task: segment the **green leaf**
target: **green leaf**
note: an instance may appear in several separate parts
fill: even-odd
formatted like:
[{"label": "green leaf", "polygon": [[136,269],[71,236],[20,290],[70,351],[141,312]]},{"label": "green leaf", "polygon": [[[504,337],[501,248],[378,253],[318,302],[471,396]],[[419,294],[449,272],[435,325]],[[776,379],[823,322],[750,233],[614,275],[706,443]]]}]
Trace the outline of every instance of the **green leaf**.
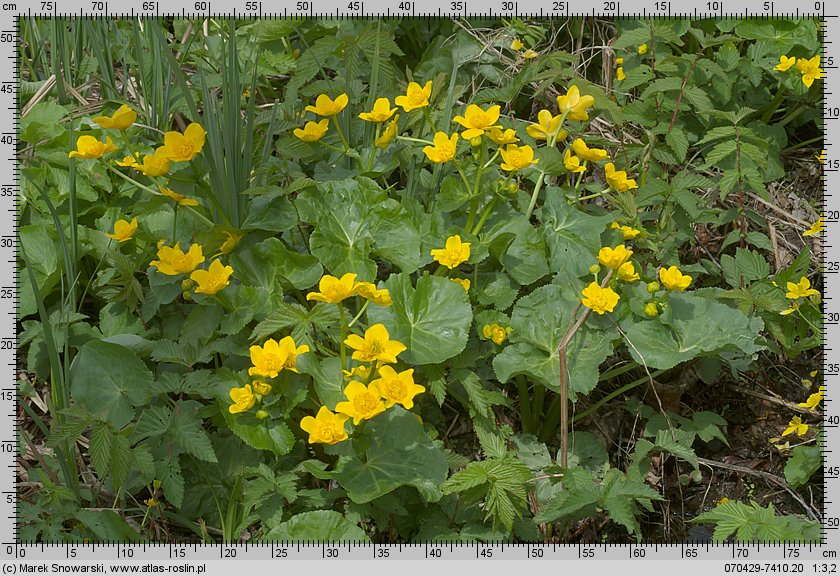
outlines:
[{"label": "green leaf", "polygon": [[300,372],[312,376],[315,391],[321,404],[333,410],[338,402],[345,400],[343,391],[346,384],[342,373],[340,357],[335,356],[319,359],[315,354],[306,354],[298,358],[298,368]]},{"label": "green leaf", "polygon": [[74,512],[73,516],[92,533],[96,541],[113,542],[124,542],[128,543],[146,540],[146,538],[131,527],[115,511],[108,509],[82,509]]},{"label": "green leaf", "polygon": [[370,541],[366,533],[358,526],[350,521],[341,514],[331,510],[316,510],[295,515],[287,521],[280,524],[264,535],[263,540],[268,541],[303,542],[324,542],[332,544],[341,542],[358,543]]},{"label": "green leaf", "polygon": [[293,204],[287,197],[269,194],[253,197],[248,203],[247,216],[241,227],[246,230],[267,230],[273,232],[284,232],[290,230],[296,226],[298,221],[297,213]]},{"label": "green leaf", "polygon": [[367,422],[361,432],[357,430],[356,434],[364,439],[354,437],[353,444],[366,443],[363,458],[356,454],[339,470],[331,476],[346,490],[349,498],[358,505],[369,502],[402,486],[415,486],[427,502],[438,501],[442,495],[440,488],[447,476],[448,468],[446,458],[424,429],[418,418],[413,414],[396,405],[383,414]]},{"label": "green leaf", "polygon": [[204,406],[198,402],[193,400],[176,402],[170,429],[170,432],[174,440],[182,449],[196,458],[208,462],[218,462],[209,437],[202,427],[202,420],[197,416],[197,412]]},{"label": "green leaf", "polygon": [[180,508],[183,501],[185,486],[178,455],[155,461],[157,471],[156,477],[161,480],[161,486],[165,497],[175,508]]},{"label": "green leaf", "polygon": [[593,216],[567,204],[559,188],[547,187],[546,192],[546,202],[542,209],[543,233],[549,252],[549,264],[551,272],[559,274],[565,278],[577,278],[588,273],[589,266],[596,262],[598,252],[601,247],[600,235],[613,220],[611,215]]},{"label": "green leaf", "polygon": [[331,327],[337,327],[341,321],[338,309],[335,304],[320,302],[315,304],[310,310],[300,304],[281,302],[274,305],[273,309],[266,319],[261,322],[255,327],[250,336],[250,340],[259,340],[290,328],[293,334],[310,335],[314,329],[326,330]]},{"label": "green leaf", "polygon": [[790,487],[795,489],[806,484],[811,477],[822,465],[822,459],[819,447],[802,445],[794,447],[784,469],[785,478]]},{"label": "green leaf", "polygon": [[703,522],[716,524],[712,538],[714,542],[724,542],[731,534],[736,533],[738,542],[753,542],[757,540],[770,543],[801,541],[816,542],[820,540],[819,523],[805,521],[795,515],[777,516],[771,502],[765,509],[755,502],[749,505],[736,501],[728,501],[690,520],[694,522]]},{"label": "green leaf", "polygon": [[416,288],[412,287],[410,275],[393,273],[384,284],[389,290],[394,305],[387,307],[371,306],[368,310],[369,324],[383,323],[388,330],[391,338],[403,342],[408,348],[399,358],[410,364],[429,364],[442,362],[457,355],[465,348],[472,319],[472,311],[465,292],[460,285],[438,276],[423,276],[418,279]]},{"label": "green leaf", "polygon": [[[63,134],[66,130],[60,121],[69,114],[67,109],[55,103],[48,101],[43,101],[32,107],[26,115],[21,118],[19,132],[21,140],[33,144],[46,140],[52,140]],[[75,141],[72,145],[75,149]]]},{"label": "green leaf", "polygon": [[677,429],[675,430],[661,430],[657,432],[654,442],[656,447],[671,453],[690,463],[695,470],[699,467],[697,456],[691,447],[694,437],[692,433]]},{"label": "green leaf", "polygon": [[248,247],[238,248],[231,256],[231,264],[239,281],[245,285],[263,288],[269,295],[282,294],[284,285],[299,289],[306,289],[315,284],[323,273],[323,269],[315,257],[290,250],[277,238],[269,238],[259,243]]},{"label": "green leaf", "polygon": [[538,232],[525,217],[505,204],[496,208],[493,216],[489,219],[481,236],[482,243],[488,245],[491,252],[502,265],[513,280],[522,285],[532,284],[549,273],[544,241]]},{"label": "green leaf", "polygon": [[100,478],[106,478],[110,469],[111,451],[113,443],[113,433],[110,427],[104,423],[99,423],[92,428],[90,436],[89,455],[90,453],[91,462]]},{"label": "green leaf", "polygon": [[134,418],[134,407],[143,404],[153,384],[152,374],[141,360],[130,350],[120,345],[95,340],[83,345],[72,364],[70,372],[71,379],[70,390],[75,402],[97,418],[108,422],[116,428],[122,428]]},{"label": "green leaf", "polygon": [[295,439],[291,431],[285,423],[276,421],[271,422],[267,420],[254,422],[252,418],[247,420],[247,416],[231,414],[225,407],[223,414],[228,427],[246,444],[254,449],[271,451],[279,457],[288,454],[294,445]]}]

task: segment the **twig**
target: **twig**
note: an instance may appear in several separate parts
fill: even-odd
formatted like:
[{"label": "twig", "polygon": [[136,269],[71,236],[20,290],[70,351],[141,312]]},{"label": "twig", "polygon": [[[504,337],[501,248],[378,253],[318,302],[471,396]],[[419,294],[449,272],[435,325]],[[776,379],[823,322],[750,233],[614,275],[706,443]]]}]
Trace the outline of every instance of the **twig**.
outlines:
[{"label": "twig", "polygon": [[750,390],[749,389],[734,385],[729,385],[729,387],[738,392],[759,398],[783,406],[788,409],[804,414],[815,415],[821,418],[821,413],[817,411],[812,410],[801,407],[796,404],[773,396]]},{"label": "twig", "polygon": [[668,128],[668,133],[670,133],[676,119],[686,84],[692,73],[696,63],[699,59],[702,54],[698,53],[693,60],[686,76],[684,77],[676,103],[674,112]]},{"label": "twig", "polygon": [[769,233],[770,238],[773,249],[775,266],[775,271],[778,272],[783,268],[783,264],[779,248],[776,229],[772,222],[768,221]]}]

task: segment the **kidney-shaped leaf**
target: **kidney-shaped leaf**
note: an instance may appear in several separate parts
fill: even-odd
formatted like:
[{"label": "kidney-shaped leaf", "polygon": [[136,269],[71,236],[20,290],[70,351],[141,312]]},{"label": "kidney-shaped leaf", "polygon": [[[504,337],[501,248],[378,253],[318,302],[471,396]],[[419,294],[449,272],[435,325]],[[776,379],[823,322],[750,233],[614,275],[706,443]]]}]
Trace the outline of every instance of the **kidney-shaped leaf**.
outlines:
[{"label": "kidney-shaped leaf", "polygon": [[369,538],[361,528],[351,522],[340,513],[330,510],[316,510],[295,515],[287,521],[280,524],[266,534],[262,540],[277,541],[310,542],[369,542]]}]

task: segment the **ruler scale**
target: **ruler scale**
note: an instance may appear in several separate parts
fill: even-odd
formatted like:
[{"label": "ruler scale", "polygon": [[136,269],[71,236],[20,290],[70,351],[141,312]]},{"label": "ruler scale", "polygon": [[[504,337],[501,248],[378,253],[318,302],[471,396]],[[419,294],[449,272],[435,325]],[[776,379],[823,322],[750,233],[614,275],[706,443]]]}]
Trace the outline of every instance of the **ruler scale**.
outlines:
[{"label": "ruler scale", "polygon": [[[591,569],[592,562],[629,561],[631,571],[676,570],[692,574],[715,570],[721,573],[783,573],[836,574],[840,569],[840,493],[840,405],[832,402],[840,382],[840,307],[834,293],[836,276],[840,273],[840,198],[832,191],[840,189],[840,145],[834,137],[840,132],[840,74],[835,73],[840,62],[840,4],[811,0],[798,4],[759,0],[691,0],[678,2],[647,0],[585,0],[581,2],[550,0],[402,0],[290,0],[282,4],[249,0],[108,0],[21,0],[0,2],[0,106],[10,112],[0,115],[0,135],[3,143],[0,176],[0,261],[7,271],[0,281],[0,367],[3,371],[0,440],[2,451],[0,547],[4,574],[15,574],[44,568],[43,572],[74,572],[74,565],[99,573],[117,573],[123,567],[147,567],[146,572],[226,574],[233,570],[231,562],[248,561],[249,570],[283,570],[282,564],[299,560],[358,561],[370,572],[393,571],[389,560],[427,561],[429,570],[438,570],[433,563],[464,560],[484,562],[482,570],[497,573],[536,561],[563,560],[565,570]],[[16,149],[20,105],[18,89],[19,67],[17,40],[22,18],[155,18],[159,17],[220,18],[235,16],[239,18],[318,17],[329,18],[506,18],[516,16],[534,18],[565,18],[584,15],[608,18],[815,18],[822,22],[824,81],[824,146],[826,153],[822,182],[824,195],[821,208],[827,225],[823,233],[824,353],[824,481],[823,538],[821,544],[582,544],[436,543],[410,544],[283,543],[215,544],[66,544],[24,543],[17,540],[16,456],[18,449],[18,420],[22,412],[16,402],[17,361],[18,259],[17,224],[19,177]],[[311,571],[312,565],[295,565]],[[618,566],[611,562],[598,567]]]}]

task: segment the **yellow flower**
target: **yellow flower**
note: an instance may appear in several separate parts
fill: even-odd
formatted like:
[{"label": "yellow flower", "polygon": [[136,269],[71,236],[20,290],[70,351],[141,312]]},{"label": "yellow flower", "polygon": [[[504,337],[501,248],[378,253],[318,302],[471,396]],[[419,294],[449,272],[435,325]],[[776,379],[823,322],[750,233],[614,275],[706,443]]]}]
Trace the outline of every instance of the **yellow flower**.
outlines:
[{"label": "yellow flower", "polygon": [[643,55],[647,53],[648,47],[646,43],[644,43],[639,46],[637,51],[639,55]]},{"label": "yellow flower", "polygon": [[309,416],[304,417],[300,423],[300,428],[309,434],[308,442],[311,444],[320,443],[333,445],[348,438],[345,428],[345,424],[348,416],[340,414],[336,414],[329,410],[326,406],[322,406],[315,417]]},{"label": "yellow flower", "polygon": [[378,289],[375,284],[368,282],[357,283],[356,293],[363,298],[380,306],[387,307],[393,305],[388,289]]},{"label": "yellow flower", "polygon": [[657,304],[654,302],[649,302],[645,304],[644,313],[649,317],[653,318],[659,316],[659,310]]},{"label": "yellow flower", "polygon": [[682,274],[676,266],[672,266],[667,269],[665,267],[661,267],[659,271],[659,277],[662,284],[668,290],[674,290],[678,292],[683,292],[690,284],[692,280],[691,276]]},{"label": "yellow flower", "polygon": [[152,155],[145,155],[142,164],[137,164],[133,167],[147,176],[161,176],[166,174],[170,168],[170,160],[161,153],[162,146]]},{"label": "yellow flower", "polygon": [[553,116],[549,110],[542,109],[538,114],[538,122],[530,125],[526,127],[526,133],[536,140],[548,140],[552,139],[559,140],[563,140],[567,135],[566,131],[561,129],[561,115]]},{"label": "yellow flower", "polygon": [[225,230],[223,232],[227,238],[223,242],[220,246],[219,249],[220,254],[227,254],[231,252],[236,247],[239,242],[244,236],[244,234],[237,233],[233,233],[229,231]]},{"label": "yellow flower", "polygon": [[510,48],[515,51],[518,51],[522,49],[524,45],[523,44],[518,38],[515,38],[511,43]]},{"label": "yellow flower", "polygon": [[293,129],[293,133],[296,137],[305,142],[314,142],[318,141],[327,133],[329,126],[329,119],[325,118],[316,123],[317,122],[310,121],[306,123],[303,129],[297,128]]},{"label": "yellow flower", "polygon": [[251,384],[253,390],[255,394],[262,396],[266,396],[270,393],[272,389],[271,385],[261,380],[254,380]]},{"label": "yellow flower", "polygon": [[415,82],[410,82],[408,86],[406,95],[397,96],[394,101],[396,105],[402,107],[405,113],[428,106],[430,102],[432,87],[432,81],[428,80],[422,88]]},{"label": "yellow flower", "polygon": [[415,383],[413,377],[414,370],[410,369],[399,373],[389,366],[382,366],[379,371],[380,378],[371,382],[371,386],[375,385],[378,391],[385,402],[385,409],[389,408],[395,404],[401,404],[405,409],[410,409],[414,406],[413,399],[417,394],[425,392],[425,388]]},{"label": "yellow flower", "polygon": [[196,199],[190,198],[175,192],[168,188],[158,185],[159,190],[163,195],[175,200],[176,203],[181,206],[197,206],[200,204]]},{"label": "yellow flower", "polygon": [[446,241],[445,248],[441,249],[431,249],[431,255],[436,261],[450,269],[453,269],[470,258],[470,242],[462,242],[459,235],[455,235],[449,237]]},{"label": "yellow flower", "polygon": [[620,298],[618,294],[609,287],[605,288],[600,287],[598,283],[592,281],[582,292],[582,304],[600,315],[606,312],[612,312]]},{"label": "yellow flower", "polygon": [[534,158],[534,151],[529,145],[519,146],[510,143],[506,148],[500,150],[503,161],[500,167],[506,171],[518,171],[529,167],[539,162],[539,160]]},{"label": "yellow flower", "polygon": [[229,394],[234,403],[229,408],[229,412],[233,414],[245,412],[252,408],[256,402],[256,397],[250,384],[246,384],[244,387],[231,389]]},{"label": "yellow flower", "polygon": [[107,128],[120,130],[124,130],[131,126],[137,119],[137,114],[127,105],[123,104],[114,112],[112,116],[102,116],[93,118],[93,121],[103,128]]},{"label": "yellow flower", "polygon": [[334,116],[341,112],[347,105],[349,100],[346,93],[342,93],[333,100],[325,94],[321,94],[317,97],[315,106],[309,105],[305,106],[306,111],[312,112],[319,116],[328,117]]},{"label": "yellow flower", "polygon": [[821,164],[825,164],[826,151],[822,150],[820,154],[815,156],[815,157],[818,161]]},{"label": "yellow flower", "polygon": [[596,162],[604,160],[608,158],[607,150],[602,149],[592,148],[590,149],[582,139],[578,138],[573,141],[572,147],[575,153],[583,159],[592,162]]},{"label": "yellow flower", "polygon": [[639,274],[635,271],[633,263],[628,261],[621,265],[618,269],[616,273],[619,279],[623,281],[631,283],[640,279]]},{"label": "yellow flower", "polygon": [[121,243],[131,239],[138,226],[137,218],[135,216],[130,223],[128,221],[121,219],[114,223],[114,234],[106,233],[106,236]]},{"label": "yellow flower", "polygon": [[254,345],[249,348],[250,358],[253,366],[249,368],[249,375],[270,378],[276,377],[285,367],[289,350],[288,346],[281,347],[276,340],[269,338],[262,347],[258,345]]},{"label": "yellow flower", "polygon": [[798,436],[802,436],[807,433],[809,428],[808,424],[802,423],[800,416],[795,416],[789,423],[787,428],[782,433],[782,437],[786,436],[795,432]]},{"label": "yellow flower", "polygon": [[616,58],[615,62],[617,66],[622,66],[624,63],[624,59],[623,57],[620,57]]},{"label": "yellow flower", "polygon": [[802,76],[802,81],[809,89],[816,79],[820,79],[824,77],[824,72],[820,66],[820,55],[815,55],[812,59],[807,59],[801,58],[797,60],[796,65]]},{"label": "yellow flower", "polygon": [[174,247],[165,246],[159,243],[159,248],[157,254],[158,260],[151,261],[150,265],[155,266],[160,273],[167,275],[175,275],[191,273],[197,266],[206,260],[202,253],[202,247],[197,243],[192,245],[186,253],[180,249],[180,243],[176,243]]},{"label": "yellow flower", "polygon": [[344,394],[348,400],[336,403],[336,412],[337,412],[353,418],[354,425],[358,425],[362,420],[369,419],[385,411],[385,406],[378,388],[373,382],[368,386],[356,381],[351,381],[344,390]]},{"label": "yellow flower", "polygon": [[796,58],[792,57],[788,58],[787,56],[782,55],[779,60],[779,64],[774,67],[774,70],[783,72],[789,70],[796,62]]},{"label": "yellow flower", "polygon": [[563,160],[565,169],[571,173],[578,173],[583,172],[587,169],[585,165],[581,165],[580,158],[571,154],[570,150],[567,149],[564,154]]},{"label": "yellow flower", "polygon": [[434,137],[434,146],[425,146],[422,151],[432,163],[444,163],[452,160],[455,156],[458,137],[458,133],[453,133],[450,138],[445,132],[437,132]]},{"label": "yellow flower", "polygon": [[622,81],[625,80],[626,76],[623,70],[623,67],[619,66],[616,70],[616,77],[618,81]]},{"label": "yellow flower", "polygon": [[118,166],[125,167],[133,167],[137,166],[138,162],[139,155],[135,156],[126,156],[121,160],[114,161]]},{"label": "yellow flower", "polygon": [[495,143],[500,146],[519,142],[519,140],[514,129],[503,129],[499,127],[491,127],[487,133],[487,137]]},{"label": "yellow flower", "polygon": [[474,104],[470,104],[467,108],[464,116],[457,116],[452,120],[467,129],[460,134],[464,139],[471,139],[482,135],[496,124],[499,118],[501,109],[499,105],[490,106],[486,111]]},{"label": "yellow flower", "polygon": [[319,292],[311,292],[307,294],[307,300],[312,300],[325,302],[338,303],[355,294],[359,284],[354,279],[358,276],[354,273],[346,273],[339,279],[330,275],[323,276],[319,282]]},{"label": "yellow flower", "polygon": [[598,259],[601,264],[615,271],[618,271],[620,267],[628,261],[633,254],[633,250],[627,250],[624,244],[614,247],[616,248],[607,247],[603,247],[599,250]]},{"label": "yellow flower", "polygon": [[813,295],[819,295],[818,291],[812,288],[809,279],[803,275],[798,282],[799,283],[787,282],[786,286],[788,291],[785,296],[790,299],[806,298]]},{"label": "yellow flower", "polygon": [[377,123],[384,122],[390,119],[392,115],[396,112],[397,108],[391,108],[389,98],[378,98],[375,102],[371,112],[365,112],[358,114],[359,118],[365,121]]},{"label": "yellow flower", "polygon": [[578,87],[573,84],[568,90],[566,95],[556,97],[560,113],[566,113],[566,117],[571,120],[586,121],[589,117],[586,110],[594,104],[594,98],[589,95],[581,96]]},{"label": "yellow flower", "polygon": [[385,150],[396,137],[398,130],[397,122],[399,118],[398,113],[388,124],[384,131],[382,133],[379,138],[376,139],[374,145],[381,150]]},{"label": "yellow flower", "polygon": [[469,279],[454,278],[450,278],[450,281],[457,283],[462,286],[465,292],[468,292],[470,288],[471,283]]},{"label": "yellow flower", "polygon": [[94,137],[89,135],[82,135],[77,139],[76,150],[69,152],[68,157],[72,158],[76,157],[84,159],[96,159],[116,150],[117,148],[113,143],[111,138],[106,136],[105,142],[100,141]]},{"label": "yellow flower", "polygon": [[199,294],[206,294],[210,295],[215,294],[225,288],[229,283],[230,276],[233,274],[233,267],[223,265],[219,259],[214,259],[207,270],[196,270],[191,273],[190,278],[199,285],[194,291]]},{"label": "yellow flower", "polygon": [[350,370],[343,370],[344,378],[346,380],[357,377],[363,380],[369,379],[373,375],[374,369],[372,366],[359,365],[355,367]]},{"label": "yellow flower", "polygon": [[530,49],[526,49],[522,54],[523,59],[531,59],[536,58],[539,54],[539,53],[529,48]]},{"label": "yellow flower", "polygon": [[407,349],[405,345],[398,341],[390,339],[387,330],[383,324],[375,324],[367,329],[363,338],[355,334],[349,335],[344,343],[354,350],[351,359],[363,362],[371,362],[375,360],[381,363],[395,363],[398,355]]},{"label": "yellow flower", "polygon": [[635,229],[629,226],[623,225],[619,225],[618,222],[613,222],[611,225],[611,229],[617,229],[621,231],[625,240],[631,240],[635,238],[640,234],[640,230]]},{"label": "yellow flower", "polygon": [[822,230],[824,226],[824,221],[821,216],[817,221],[810,226],[805,232],[801,235],[805,237],[807,236],[811,236],[819,234]]},{"label": "yellow flower", "polygon": [[305,343],[298,347],[291,336],[287,336],[278,341],[278,346],[281,355],[285,357],[282,368],[288,370],[298,373],[296,366],[296,359],[298,355],[306,353],[311,349]]},{"label": "yellow flower", "polygon": [[482,332],[485,338],[492,340],[495,344],[500,345],[507,339],[508,335],[513,329],[509,327],[505,328],[495,323],[493,324],[488,324],[483,326]]},{"label": "yellow flower", "polygon": [[799,306],[798,302],[793,301],[791,304],[788,308],[783,311],[780,312],[781,315],[789,315],[798,310]]},{"label": "yellow flower", "polygon": [[155,154],[159,153],[171,161],[178,162],[183,162],[190,161],[196,154],[200,153],[204,145],[206,136],[206,132],[200,124],[196,123],[191,123],[186,129],[183,134],[173,131],[166,132],[164,136],[164,144]]},{"label": "yellow flower", "polygon": [[148,508],[153,508],[158,506],[158,501],[154,498],[143,499],[144,504],[146,504]]},{"label": "yellow flower", "polygon": [[627,173],[624,171],[616,171],[614,164],[611,162],[604,165],[606,180],[610,187],[619,192],[624,192],[631,189],[638,188],[635,180],[627,178]]},{"label": "yellow flower", "polygon": [[824,386],[820,386],[819,390],[815,393],[810,395],[806,401],[798,404],[798,406],[812,410],[816,409],[824,397]]}]

